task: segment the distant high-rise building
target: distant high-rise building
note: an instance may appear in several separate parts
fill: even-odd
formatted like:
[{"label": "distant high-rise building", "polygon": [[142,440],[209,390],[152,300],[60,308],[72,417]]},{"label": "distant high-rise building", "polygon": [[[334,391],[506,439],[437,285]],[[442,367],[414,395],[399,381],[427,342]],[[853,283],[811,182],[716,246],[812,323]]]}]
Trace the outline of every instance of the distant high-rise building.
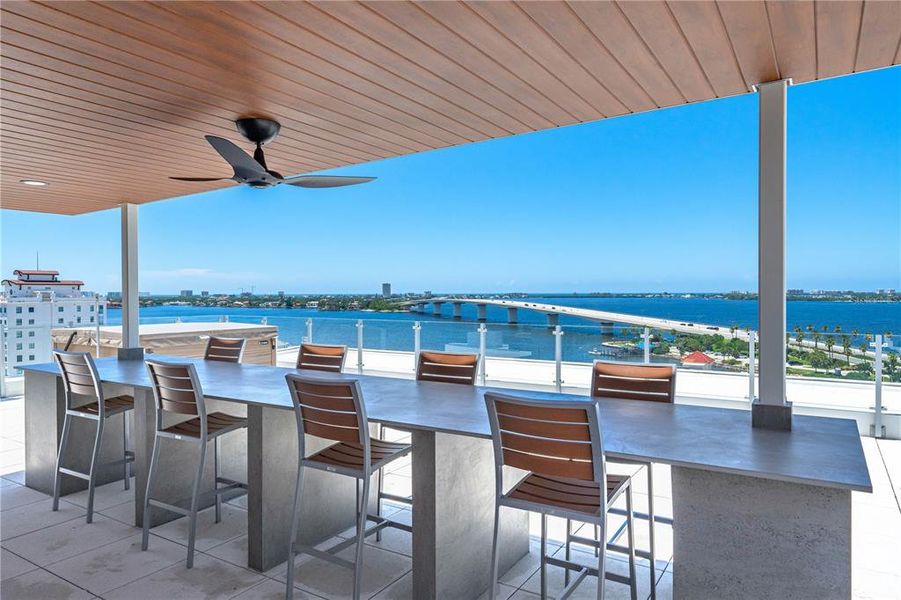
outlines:
[{"label": "distant high-rise building", "polygon": [[81,290],[83,282],[79,280],[60,280],[58,271],[36,270],[14,270],[14,278],[2,280],[3,289],[0,295],[0,327],[6,327],[5,350],[7,374],[17,375],[21,365],[49,362],[51,358],[52,343],[50,331],[53,327],[95,326],[104,322],[107,306],[106,299]]},{"label": "distant high-rise building", "polygon": [[431,298],[432,296],[432,292],[430,291],[424,291],[423,296],[426,298]]},{"label": "distant high-rise building", "polygon": [[804,295],[804,289],[796,288],[790,288],[786,290],[787,295]]},{"label": "distant high-rise building", "polygon": [[285,291],[279,291],[278,290],[277,295],[279,298],[284,298],[285,296]]},{"label": "distant high-rise building", "polygon": [[210,294],[209,291],[204,290],[202,291],[201,292],[201,297],[205,297],[203,298],[209,297]]},{"label": "distant high-rise building", "polygon": [[383,283],[382,286],[382,297],[384,298],[388,298],[392,295],[391,288],[391,284],[389,283]]},{"label": "distant high-rise building", "polygon": [[181,290],[180,295],[182,297],[192,297],[193,295],[193,291],[191,290]]}]

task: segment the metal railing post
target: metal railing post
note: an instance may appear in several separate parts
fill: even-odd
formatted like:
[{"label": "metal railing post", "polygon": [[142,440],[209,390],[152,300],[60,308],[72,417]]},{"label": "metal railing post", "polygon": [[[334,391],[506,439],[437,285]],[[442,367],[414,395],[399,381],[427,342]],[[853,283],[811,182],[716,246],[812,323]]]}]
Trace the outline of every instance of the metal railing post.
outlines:
[{"label": "metal railing post", "polygon": [[562,337],[564,334],[560,325],[556,325],[553,334],[555,337],[555,387],[557,392],[562,392]]},{"label": "metal railing post", "polygon": [[6,393],[7,361],[6,356],[6,323],[0,321],[0,398],[5,397]]},{"label": "metal railing post", "polygon": [[486,363],[487,341],[487,327],[483,324],[481,324],[478,329],[479,337],[479,378],[481,386],[486,384]]},{"label": "metal railing post", "polygon": [[644,363],[649,365],[650,361],[650,331],[649,327],[644,327],[642,336],[643,344]]},{"label": "metal railing post", "polygon": [[[96,358],[100,358],[101,347],[100,338],[100,326],[99,303],[100,294],[95,294],[94,298],[95,326],[95,346]],[[51,341],[51,348],[52,346],[52,339]]]},{"label": "metal railing post", "polygon": [[306,326],[306,335],[303,341],[307,343],[313,343],[313,318],[307,318],[305,322]]},{"label": "metal railing post", "polygon": [[874,339],[875,351],[874,369],[875,373],[875,398],[874,421],[874,437],[880,438],[884,436],[884,431],[882,421],[882,414],[883,410],[882,401],[883,342],[883,335],[877,334]]},{"label": "metal railing post", "polygon": [[419,358],[421,350],[421,325],[419,321],[415,321],[412,328],[414,333],[414,365],[413,367],[414,371],[418,368]]},{"label": "metal railing post", "polygon": [[364,325],[362,320],[358,320],[356,324],[357,332],[357,368],[360,373],[362,373],[363,367],[363,329]]},{"label": "metal railing post", "polygon": [[752,330],[748,332],[749,356],[748,365],[749,379],[748,383],[749,387],[749,392],[748,394],[749,402],[753,404],[755,397],[755,373],[756,369],[755,358],[755,334]]}]

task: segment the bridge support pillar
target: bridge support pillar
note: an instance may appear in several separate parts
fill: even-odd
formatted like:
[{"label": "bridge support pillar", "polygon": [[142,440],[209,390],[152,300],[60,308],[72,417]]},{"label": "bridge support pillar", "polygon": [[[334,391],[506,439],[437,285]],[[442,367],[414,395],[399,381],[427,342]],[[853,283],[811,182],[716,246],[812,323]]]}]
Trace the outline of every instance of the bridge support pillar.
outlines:
[{"label": "bridge support pillar", "polygon": [[441,308],[443,304],[443,302],[433,302],[433,316],[441,316]]},{"label": "bridge support pillar", "polygon": [[518,309],[514,307],[507,307],[508,323],[511,324],[516,324],[518,321]]},{"label": "bridge support pillar", "polygon": [[555,328],[559,323],[559,313],[547,313],[547,323],[549,328]]},{"label": "bridge support pillar", "polygon": [[487,321],[487,305],[483,304],[477,304],[477,321]]},{"label": "bridge support pillar", "polygon": [[459,302],[452,303],[453,313],[453,318],[458,320],[462,318],[462,304],[463,303]]},{"label": "bridge support pillar", "polygon": [[602,321],[599,323],[602,336],[612,336],[614,333],[614,322]]}]

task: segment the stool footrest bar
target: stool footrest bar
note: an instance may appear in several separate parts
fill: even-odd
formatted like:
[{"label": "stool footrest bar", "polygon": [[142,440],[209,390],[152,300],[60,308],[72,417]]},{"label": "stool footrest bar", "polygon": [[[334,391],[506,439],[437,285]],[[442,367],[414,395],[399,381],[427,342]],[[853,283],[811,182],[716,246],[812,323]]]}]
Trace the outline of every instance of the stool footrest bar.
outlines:
[{"label": "stool footrest bar", "polygon": [[59,470],[60,473],[78,478],[89,481],[90,479],[90,475],[76,471],[66,468],[60,467]]},{"label": "stool footrest bar", "polygon": [[385,492],[380,492],[379,498],[405,504],[412,504],[413,501],[412,496],[401,496]]}]

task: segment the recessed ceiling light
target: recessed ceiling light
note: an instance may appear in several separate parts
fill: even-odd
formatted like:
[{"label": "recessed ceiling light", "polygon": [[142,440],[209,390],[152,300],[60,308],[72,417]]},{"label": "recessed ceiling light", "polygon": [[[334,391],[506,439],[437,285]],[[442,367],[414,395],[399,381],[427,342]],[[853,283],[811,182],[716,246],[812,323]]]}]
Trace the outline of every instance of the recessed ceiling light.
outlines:
[{"label": "recessed ceiling light", "polygon": [[25,179],[18,181],[24,185],[39,187],[45,186],[49,185],[44,181]]}]

